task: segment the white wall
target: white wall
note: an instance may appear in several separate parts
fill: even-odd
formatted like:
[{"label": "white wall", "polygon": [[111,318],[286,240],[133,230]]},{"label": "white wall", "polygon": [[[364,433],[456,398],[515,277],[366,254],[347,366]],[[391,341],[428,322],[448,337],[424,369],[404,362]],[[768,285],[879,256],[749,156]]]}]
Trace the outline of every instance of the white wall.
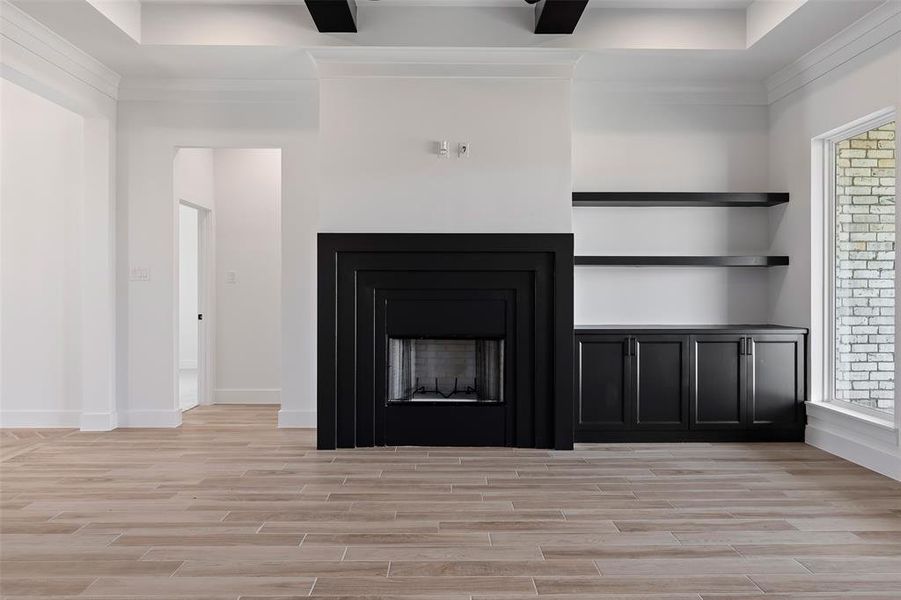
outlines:
[{"label": "white wall", "polygon": [[790,253],[794,260],[783,280],[773,287],[772,305],[774,317],[802,326],[811,325],[811,139],[882,109],[900,105],[898,82],[901,65],[899,45],[901,34],[896,35],[804,87],[774,103],[770,108],[770,139],[769,154],[771,187],[791,191],[791,202],[772,224],[773,247],[777,251]]},{"label": "white wall", "polygon": [[[279,403],[281,387],[281,234],[280,221],[282,169],[281,151],[277,149],[216,149],[215,153],[216,321],[216,373],[214,401],[218,403]],[[228,281],[228,272],[234,272],[234,283]]]},{"label": "white wall", "polygon": [[[80,365],[77,382],[80,392],[80,425],[83,430],[108,430],[116,427],[118,418],[116,396],[117,382],[115,289],[117,284],[115,232],[116,206],[115,186],[116,170],[116,109],[115,92],[118,76],[91,57],[79,50],[9,3],[3,2],[0,6],[3,22],[3,34],[0,38],[0,71],[4,79],[82,117],[83,185],[81,191],[81,216],[77,248],[79,345],[77,349]],[[16,423],[23,426],[46,426],[73,417],[58,411],[34,413]]]},{"label": "white wall", "polygon": [[767,183],[767,111],[765,106],[719,105],[712,103],[688,103],[666,98],[653,91],[617,92],[607,91],[603,82],[576,81],[573,86],[573,189],[577,191],[757,191]]},{"label": "white wall", "polygon": [[[895,13],[894,18],[883,23],[877,31],[891,28],[895,33],[869,49],[839,63],[837,67],[770,105],[770,186],[791,191],[791,201],[771,222],[774,251],[792,254],[792,264],[784,273],[774,276],[771,285],[771,307],[775,319],[811,328],[809,340],[809,396],[814,403],[827,400],[823,385],[824,330],[820,318],[825,300],[823,273],[822,231],[813,221],[823,211],[821,180],[812,169],[818,146],[813,139],[886,108],[901,108],[901,16]],[[901,440],[898,430],[901,425],[901,410],[895,413],[895,430],[844,414],[825,405],[815,405],[808,408],[807,442],[896,478],[901,478]],[[896,314],[896,331],[901,315]],[[875,40],[875,31],[867,35]]]},{"label": "white wall", "polygon": [[0,239],[0,298],[2,361],[0,384],[0,420],[3,426],[78,426],[81,418],[80,307],[81,241],[85,178],[84,118],[4,79],[0,81],[0,134],[2,138],[0,209],[2,216]]},{"label": "white wall", "polygon": [[[326,79],[321,82],[321,176],[320,229],[324,231],[441,232],[571,232],[570,82],[565,80],[517,79],[359,78],[355,79]],[[468,159],[455,158],[458,142],[470,142],[473,155]],[[436,141],[450,141],[451,158],[438,159]]]},{"label": "white wall", "polygon": [[212,148],[178,148],[175,155],[173,171],[173,181],[174,195],[177,201],[182,201],[211,210],[214,208],[214,189],[215,183],[214,176],[214,153]]},{"label": "white wall", "polygon": [[199,216],[198,209],[182,204],[179,208],[179,346],[178,356],[180,369],[198,369],[199,331],[197,316],[199,312]]},{"label": "white wall", "polygon": [[149,267],[153,275],[149,282],[130,282],[120,290],[120,309],[126,313],[120,355],[127,359],[123,424],[134,426],[176,426],[181,420],[176,404],[177,339],[176,334],[176,202],[173,196],[173,161],[178,147],[281,148],[284,163],[291,166],[284,171],[281,209],[282,239],[282,405],[280,424],[290,426],[315,426],[316,379],[315,270],[317,220],[317,178],[318,84],[303,81],[285,101],[250,102],[195,99],[191,102],[153,98],[120,102],[119,186],[120,204],[126,212],[119,224],[120,247],[128,254],[121,267],[126,279],[129,267]]},{"label": "white wall", "polygon": [[767,323],[769,315],[765,304],[768,276],[764,269],[692,267],[600,267],[578,266],[575,271],[575,321],[577,325],[616,324],[698,325],[719,324]]},{"label": "white wall", "polygon": [[[601,82],[578,81],[573,84],[573,190],[579,191],[767,191],[767,110],[764,106],[681,100],[652,91],[611,91]],[[575,278],[575,321],[581,324],[616,323],[700,324],[768,322],[768,274],[760,269],[680,268],[614,268],[578,267]],[[572,211],[576,254],[686,254],[757,254],[769,251],[769,218],[766,209],[693,208],[610,208],[577,208]]]}]

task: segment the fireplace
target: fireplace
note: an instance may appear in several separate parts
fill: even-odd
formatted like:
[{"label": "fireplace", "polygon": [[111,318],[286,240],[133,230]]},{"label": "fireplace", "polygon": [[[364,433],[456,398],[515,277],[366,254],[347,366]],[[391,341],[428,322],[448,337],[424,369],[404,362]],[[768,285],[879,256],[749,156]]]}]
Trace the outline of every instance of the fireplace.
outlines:
[{"label": "fireplace", "polygon": [[407,402],[478,402],[500,403],[504,398],[504,339],[480,338],[410,338],[388,337],[388,385],[386,402],[390,403]]},{"label": "fireplace", "polygon": [[319,234],[319,351],[318,446],[324,448],[388,445],[450,445],[570,448],[572,444],[572,235],[563,234]]}]

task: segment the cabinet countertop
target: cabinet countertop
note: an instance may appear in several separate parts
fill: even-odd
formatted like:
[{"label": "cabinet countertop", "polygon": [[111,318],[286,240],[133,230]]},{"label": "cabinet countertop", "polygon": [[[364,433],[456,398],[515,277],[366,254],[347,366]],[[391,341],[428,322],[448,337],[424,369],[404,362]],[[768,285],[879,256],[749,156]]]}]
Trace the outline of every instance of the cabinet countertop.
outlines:
[{"label": "cabinet countertop", "polygon": [[574,326],[574,334],[633,332],[696,333],[733,333],[748,332],[806,334],[808,330],[802,327],[796,327],[774,324],[624,324],[579,324]]}]

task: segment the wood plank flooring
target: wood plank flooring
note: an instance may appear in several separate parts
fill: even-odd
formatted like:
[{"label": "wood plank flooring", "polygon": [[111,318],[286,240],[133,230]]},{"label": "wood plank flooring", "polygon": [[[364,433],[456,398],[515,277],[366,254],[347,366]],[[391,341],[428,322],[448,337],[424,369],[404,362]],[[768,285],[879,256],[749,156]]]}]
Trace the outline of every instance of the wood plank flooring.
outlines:
[{"label": "wood plank flooring", "polygon": [[123,430],[101,433],[8,430],[0,432],[0,597],[12,598],[155,598],[207,600],[315,597],[337,599],[517,600],[526,598],[700,600],[901,598],[901,484],[802,444],[638,444],[580,445],[575,452],[502,449],[392,448],[316,452],[313,430],[277,430],[275,407],[231,406],[192,409],[179,430]]}]

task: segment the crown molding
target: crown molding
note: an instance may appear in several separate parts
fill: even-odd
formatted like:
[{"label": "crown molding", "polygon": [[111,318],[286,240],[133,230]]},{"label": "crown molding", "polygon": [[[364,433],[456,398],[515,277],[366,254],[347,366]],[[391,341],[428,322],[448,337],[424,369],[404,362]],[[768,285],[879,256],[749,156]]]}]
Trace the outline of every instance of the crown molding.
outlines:
[{"label": "crown molding", "polygon": [[655,105],[698,105],[721,106],[768,106],[767,90],[762,83],[728,82],[721,83],[700,82],[656,83],[637,81],[616,81],[593,79],[576,79],[574,83],[575,89],[584,86],[591,86],[596,93],[612,100],[619,100],[635,103]]},{"label": "crown molding", "polygon": [[319,79],[368,78],[477,78],[504,79],[548,79],[573,80],[573,67],[559,65],[528,65],[524,64],[512,65],[480,64],[442,64],[404,63],[400,64],[350,63],[319,64]]},{"label": "crown molding", "polygon": [[[17,7],[5,0],[0,0],[0,35],[5,43],[14,44],[34,56],[56,67],[75,79],[114,100],[118,98],[118,88],[121,78],[117,73],[75,46]],[[8,63],[4,57],[3,62]]]},{"label": "crown molding", "polygon": [[529,51],[517,50],[474,48],[329,48],[309,50],[309,54],[316,65],[319,79],[375,77],[514,78],[573,79],[574,70],[583,53],[579,51],[542,49]]},{"label": "crown molding", "polygon": [[317,89],[318,81],[313,79],[280,80],[234,79],[169,79],[147,78],[124,78],[119,87],[119,101],[174,102],[260,102],[264,103],[281,102],[294,102]]},{"label": "crown molding", "polygon": [[794,62],[769,77],[766,81],[768,102],[772,103],[807,85],[860,54],[901,32],[901,0],[887,0],[886,2]]}]

